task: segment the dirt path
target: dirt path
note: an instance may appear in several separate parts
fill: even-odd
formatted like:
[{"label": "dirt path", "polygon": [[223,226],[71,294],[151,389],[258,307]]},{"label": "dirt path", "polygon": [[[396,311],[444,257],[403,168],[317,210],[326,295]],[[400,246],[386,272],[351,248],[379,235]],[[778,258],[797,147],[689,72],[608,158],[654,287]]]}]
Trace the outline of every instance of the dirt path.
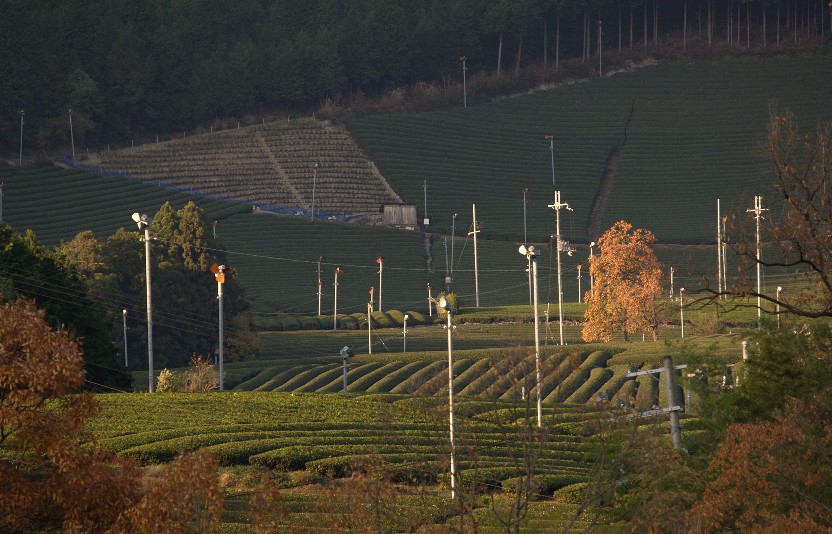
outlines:
[{"label": "dirt path", "polygon": [[618,162],[621,154],[621,150],[619,146],[615,145],[610,149],[605,168],[602,174],[598,189],[592,203],[586,229],[586,236],[588,241],[596,241],[600,235],[600,229],[601,219],[603,215],[606,200],[612,189],[615,174]]}]

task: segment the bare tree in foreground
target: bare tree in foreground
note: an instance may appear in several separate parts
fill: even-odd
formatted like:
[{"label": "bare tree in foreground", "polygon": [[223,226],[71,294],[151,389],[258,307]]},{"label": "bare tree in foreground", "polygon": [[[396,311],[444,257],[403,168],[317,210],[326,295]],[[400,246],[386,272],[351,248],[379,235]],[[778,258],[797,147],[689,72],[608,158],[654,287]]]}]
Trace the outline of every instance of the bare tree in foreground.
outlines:
[{"label": "bare tree in foreground", "polygon": [[[785,268],[797,274],[787,290],[780,295],[758,291],[752,283],[741,275],[732,286],[722,291],[709,288],[703,290],[700,302],[710,301],[721,295],[760,299],[778,307],[782,312],[808,318],[832,317],[832,176],[830,172],[832,156],[832,124],[820,125],[813,134],[803,134],[792,112],[773,110],[768,125],[764,145],[765,157],[771,162],[776,180],[775,185],[781,196],[778,202],[782,208],[768,212],[761,226],[761,242],[770,244],[778,251],[759,260],[760,266]],[[742,263],[741,273],[758,264],[755,237],[743,237],[734,248]]]}]

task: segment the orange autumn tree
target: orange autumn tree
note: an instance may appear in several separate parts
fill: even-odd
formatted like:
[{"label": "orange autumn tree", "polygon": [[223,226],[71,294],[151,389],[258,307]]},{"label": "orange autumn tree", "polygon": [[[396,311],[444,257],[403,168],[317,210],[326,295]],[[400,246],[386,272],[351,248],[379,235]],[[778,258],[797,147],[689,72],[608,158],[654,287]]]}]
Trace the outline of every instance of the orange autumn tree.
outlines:
[{"label": "orange autumn tree", "polygon": [[0,481],[0,532],[209,532],[217,528],[223,507],[216,471],[216,458],[208,450],[184,455],[170,465],[145,495],[142,489],[142,471],[135,462],[92,447],[91,437],[84,430],[84,423],[98,411],[98,403],[91,394],[74,394],[85,381],[84,361],[79,344],[65,329],[54,330],[47,324],[44,313],[33,302],[22,299],[0,305]]},{"label": "orange autumn tree", "polygon": [[626,342],[631,334],[640,333],[650,334],[655,341],[658,337],[658,329],[661,313],[660,299],[662,292],[660,285],[662,274],[661,266],[650,246],[656,240],[651,232],[644,229],[634,229],[627,221],[618,221],[597,240],[600,254],[590,257],[590,273],[594,280],[593,290],[585,295],[587,305],[581,337],[587,341],[601,340],[610,341],[619,330]]}]

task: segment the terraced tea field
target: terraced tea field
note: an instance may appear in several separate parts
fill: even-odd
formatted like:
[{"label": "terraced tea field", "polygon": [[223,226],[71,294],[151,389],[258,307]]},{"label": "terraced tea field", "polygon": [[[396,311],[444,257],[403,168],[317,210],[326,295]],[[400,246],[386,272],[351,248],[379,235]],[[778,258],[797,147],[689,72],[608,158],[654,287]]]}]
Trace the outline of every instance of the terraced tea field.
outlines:
[{"label": "terraced tea field", "polygon": [[[523,239],[523,188],[528,187],[528,229],[533,241],[544,241],[553,231],[553,189],[562,190],[562,200],[576,210],[569,215],[573,241],[588,243],[585,229],[589,212],[613,145],[620,148],[620,156],[601,222],[601,231],[621,219],[652,230],[663,243],[711,242],[716,198],[722,198],[723,211],[745,217],[745,209],[753,206],[753,195],[763,195],[766,206],[776,208],[769,169],[758,155],[771,104],[792,109],[805,127],[812,131],[818,122],[832,119],[827,83],[832,75],[832,65],[825,59],[777,58],[752,58],[720,61],[669,62],[466,109],[457,109],[417,114],[364,117],[347,122],[351,132],[406,201],[423,205],[423,182],[428,184],[428,210],[437,229],[449,230],[453,213],[467,213],[476,202],[479,217],[492,223],[483,229],[483,235]],[[554,135],[554,188],[552,184],[552,155],[546,134]]]}]

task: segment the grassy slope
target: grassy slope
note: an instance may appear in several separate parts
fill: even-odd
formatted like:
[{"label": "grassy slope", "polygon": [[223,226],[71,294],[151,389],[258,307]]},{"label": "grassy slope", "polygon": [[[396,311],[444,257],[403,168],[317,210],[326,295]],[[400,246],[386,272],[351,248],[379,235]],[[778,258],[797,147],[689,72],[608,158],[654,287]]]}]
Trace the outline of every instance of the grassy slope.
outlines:
[{"label": "grassy slope", "polygon": [[554,159],[556,187],[575,211],[562,216],[562,234],[582,242],[588,213],[612,144],[623,145],[621,158],[601,229],[622,218],[654,231],[662,242],[706,242],[712,240],[716,198],[723,198],[723,211],[744,212],[757,193],[772,201],[772,177],[757,153],[758,141],[764,134],[770,102],[793,109],[807,127],[832,119],[827,83],[832,75],[832,64],[826,59],[777,58],[667,63],[467,109],[454,109],[422,114],[367,117],[349,121],[348,126],[405,200],[423,206],[423,180],[428,182],[428,210],[438,227],[448,229],[455,211],[464,219],[475,202],[484,233],[523,239],[522,187],[530,187],[527,206],[529,235],[544,241],[553,230],[554,217],[547,205],[553,201],[549,143],[542,136],[555,134]]}]

